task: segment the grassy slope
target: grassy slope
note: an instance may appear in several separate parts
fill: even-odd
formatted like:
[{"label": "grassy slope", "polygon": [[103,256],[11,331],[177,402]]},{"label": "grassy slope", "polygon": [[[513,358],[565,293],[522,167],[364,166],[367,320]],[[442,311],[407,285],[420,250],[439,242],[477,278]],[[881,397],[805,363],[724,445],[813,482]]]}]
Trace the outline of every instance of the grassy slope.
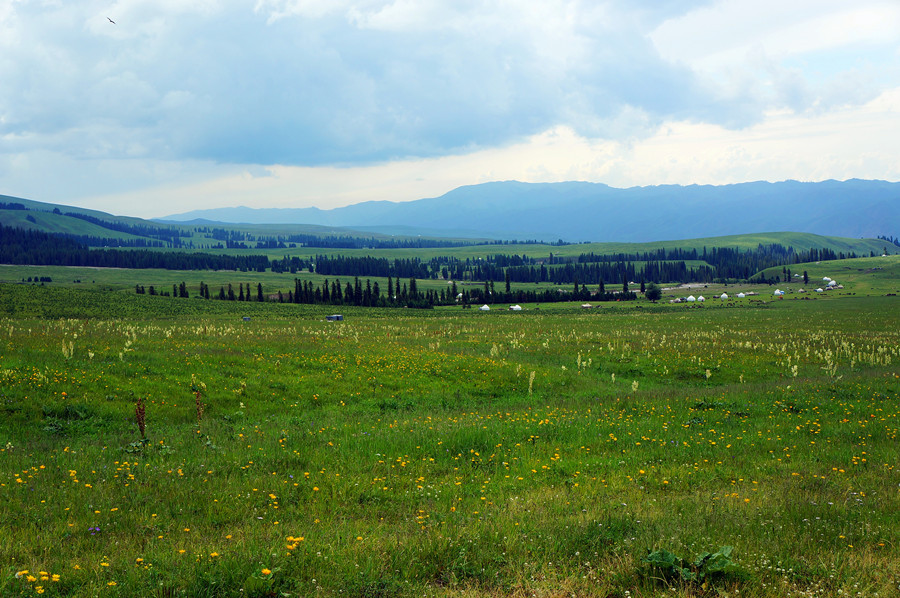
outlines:
[{"label": "grassy slope", "polygon": [[[885,257],[861,258],[850,260],[840,260],[803,264],[796,264],[791,266],[792,273],[797,274],[807,270],[810,281],[809,285],[803,285],[802,280],[795,280],[790,286],[796,289],[806,286],[810,290],[820,287],[824,288],[826,283],[822,278],[827,277],[835,280],[845,286],[844,292],[852,292],[863,295],[870,294],[880,295],[890,293],[900,293],[900,256],[893,255]],[[773,268],[763,272],[768,278],[781,274],[782,268]]]},{"label": "grassy slope", "polygon": [[760,244],[778,243],[786,247],[790,246],[799,251],[814,247],[831,249],[839,253],[855,252],[859,255],[869,255],[871,251],[880,255],[886,246],[889,253],[900,253],[900,248],[876,239],[851,239],[823,236],[806,233],[771,233],[717,237],[713,238],[645,243],[589,243],[559,246],[536,244],[479,245],[454,248],[374,250],[366,249],[334,249],[307,247],[283,250],[235,250],[246,255],[264,253],[274,258],[285,256],[311,257],[318,254],[360,256],[372,255],[389,258],[414,258],[429,259],[440,256],[452,256],[462,259],[475,259],[498,254],[514,254],[537,258],[546,258],[550,255],[565,257],[575,257],[584,253],[593,253],[603,255],[622,253],[637,253],[673,248],[696,249],[702,252],[703,248],[723,247],[747,249],[754,249]]},{"label": "grassy slope", "polygon": [[[48,233],[90,236],[105,238],[124,239],[128,240],[142,238],[138,236],[109,229],[81,219],[50,212],[15,210],[0,210],[0,221],[5,226],[35,230]],[[115,221],[115,217],[103,218],[108,221]],[[30,216],[36,221],[32,223],[26,219]]]}]

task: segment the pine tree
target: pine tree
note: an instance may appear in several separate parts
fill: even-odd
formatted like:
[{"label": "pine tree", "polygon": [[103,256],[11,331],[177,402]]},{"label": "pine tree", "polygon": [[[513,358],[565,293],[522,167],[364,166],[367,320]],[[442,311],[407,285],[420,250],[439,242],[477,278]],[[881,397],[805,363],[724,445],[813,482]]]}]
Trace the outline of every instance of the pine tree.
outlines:
[{"label": "pine tree", "polygon": [[364,291],[363,300],[363,304],[368,307],[372,306],[372,288],[370,279],[366,279],[366,286]]}]

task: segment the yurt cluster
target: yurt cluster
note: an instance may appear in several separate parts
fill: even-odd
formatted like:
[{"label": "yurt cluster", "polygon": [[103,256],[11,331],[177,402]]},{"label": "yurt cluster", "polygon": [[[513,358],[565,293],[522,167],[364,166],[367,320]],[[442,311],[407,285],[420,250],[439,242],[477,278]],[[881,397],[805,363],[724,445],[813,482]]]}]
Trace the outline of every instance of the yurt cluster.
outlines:
[{"label": "yurt cluster", "polygon": [[[844,286],[838,283],[833,279],[829,277],[822,277],[823,286],[815,289],[814,293],[823,293],[827,291],[838,289],[844,289]],[[695,296],[690,294],[689,296],[670,299],[668,303],[701,303],[707,300],[703,295]],[[752,292],[740,292],[735,295],[735,298],[742,299],[749,296],[756,296],[760,293]],[[772,296],[780,298],[784,296],[786,292],[782,289],[776,288]],[[712,297],[720,300],[729,300],[729,295],[724,292],[720,295]],[[807,293],[806,289],[800,288],[796,293]]]}]

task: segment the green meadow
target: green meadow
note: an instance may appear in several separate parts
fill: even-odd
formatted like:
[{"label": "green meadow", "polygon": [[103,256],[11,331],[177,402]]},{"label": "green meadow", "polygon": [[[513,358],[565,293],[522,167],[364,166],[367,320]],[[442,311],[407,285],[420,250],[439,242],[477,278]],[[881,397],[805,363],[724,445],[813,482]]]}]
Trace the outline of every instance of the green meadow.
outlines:
[{"label": "green meadow", "polygon": [[[189,275],[213,285],[222,273],[80,272],[4,266],[0,288],[0,596],[589,596],[621,598],[643,596],[896,596],[900,588],[900,370],[899,258],[895,256],[792,266],[793,271],[836,278],[844,290],[801,294],[797,283],[779,300],[767,284],[667,290],[661,302],[612,303],[588,310],[568,303],[506,311],[343,308],[344,321],[325,322],[334,307],[178,299],[134,294],[133,286],[155,276],[167,286]],[[743,299],[674,305],[668,299],[692,294],[735,294],[741,289],[760,293]],[[50,271],[49,285],[12,284]],[[246,281],[279,286],[250,272]]]}]

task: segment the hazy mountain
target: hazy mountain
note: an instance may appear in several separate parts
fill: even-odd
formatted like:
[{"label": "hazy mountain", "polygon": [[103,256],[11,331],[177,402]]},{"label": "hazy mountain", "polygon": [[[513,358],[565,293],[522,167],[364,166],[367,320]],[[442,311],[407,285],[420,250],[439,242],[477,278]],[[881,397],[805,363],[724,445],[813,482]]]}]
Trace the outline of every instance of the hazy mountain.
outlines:
[{"label": "hazy mountain", "polygon": [[810,183],[788,181],[775,183],[757,182],[721,186],[701,185],[666,185],[620,189],[601,184],[578,182],[535,184],[507,181],[460,187],[439,197],[407,202],[367,202],[336,209],[253,209],[243,207],[196,211],[169,217],[163,220],[182,221],[198,218],[231,223],[299,223],[346,227],[382,232],[399,227],[458,236],[578,241],[647,241],[663,239],[682,239],[770,231],[796,231],[857,238],[900,233],[900,183],[856,179]]}]

